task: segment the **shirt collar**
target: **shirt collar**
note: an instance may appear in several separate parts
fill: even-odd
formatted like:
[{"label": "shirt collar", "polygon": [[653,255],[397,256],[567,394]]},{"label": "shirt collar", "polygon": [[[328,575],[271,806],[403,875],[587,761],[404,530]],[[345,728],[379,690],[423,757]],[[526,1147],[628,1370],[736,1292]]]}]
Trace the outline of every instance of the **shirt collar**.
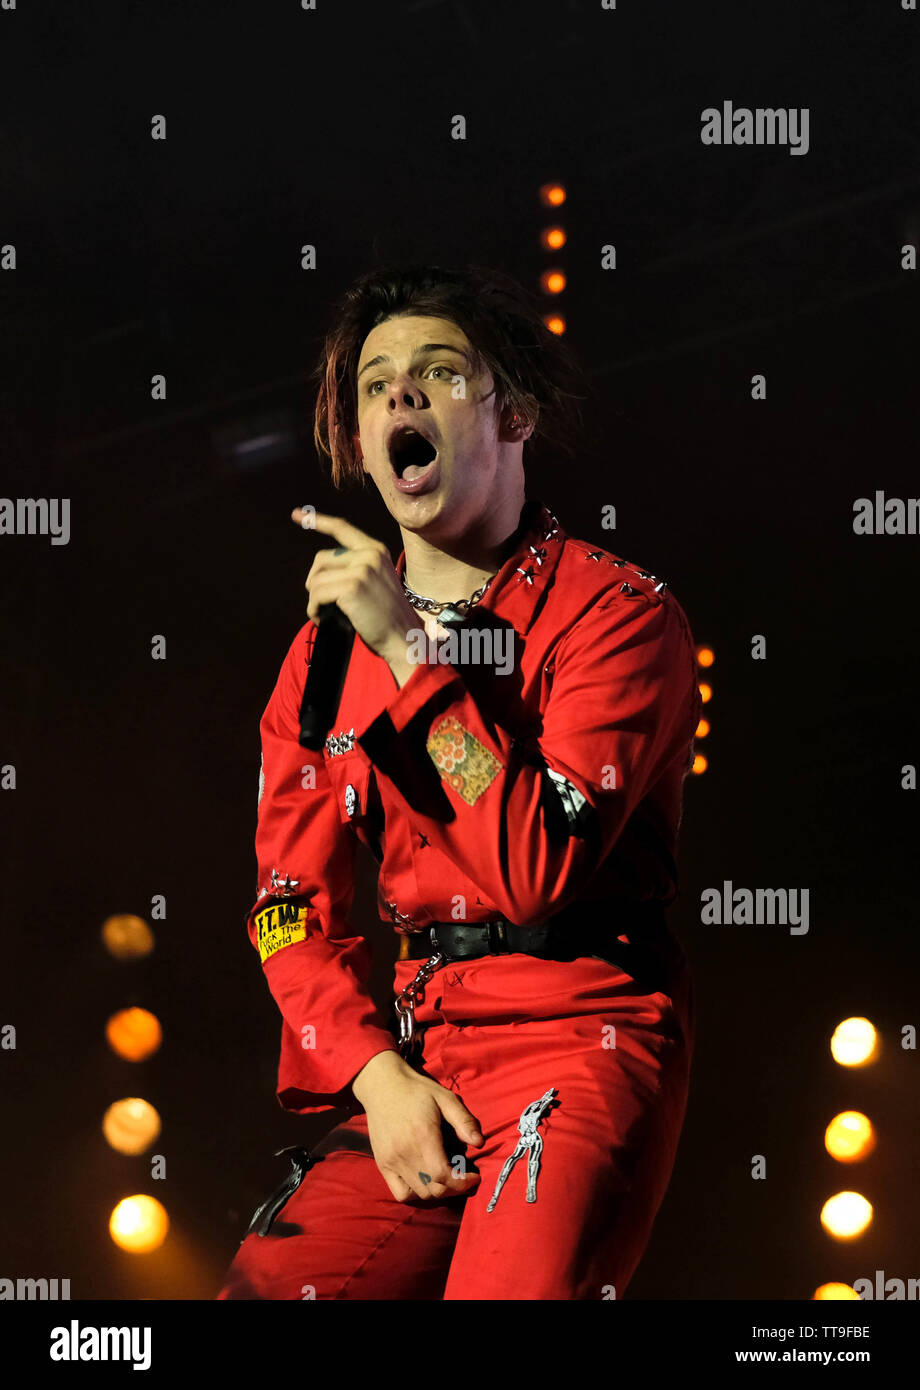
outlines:
[{"label": "shirt collar", "polygon": [[[470,613],[481,607],[508,619],[514,628],[523,635],[528,631],[535,617],[538,604],[558,561],[566,534],[549,508],[537,498],[529,498],[523,505],[519,523],[522,533],[513,553],[503,564],[491,581],[485,593]],[[396,563],[396,571],[402,577],[405,570],[405,553],[403,549]]]}]

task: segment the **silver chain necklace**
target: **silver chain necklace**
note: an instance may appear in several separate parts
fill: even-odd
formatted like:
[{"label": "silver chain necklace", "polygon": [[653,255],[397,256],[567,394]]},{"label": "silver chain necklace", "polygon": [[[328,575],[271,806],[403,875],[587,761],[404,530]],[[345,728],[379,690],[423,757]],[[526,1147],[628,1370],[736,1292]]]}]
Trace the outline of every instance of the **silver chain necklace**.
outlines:
[{"label": "silver chain necklace", "polygon": [[494,575],[468,599],[451,602],[444,601],[440,602],[416,594],[406,583],[405,578],[401,576],[404,589],[411,603],[426,612],[446,617],[449,621],[453,619],[463,619],[469,611],[482,597],[495,577]]}]

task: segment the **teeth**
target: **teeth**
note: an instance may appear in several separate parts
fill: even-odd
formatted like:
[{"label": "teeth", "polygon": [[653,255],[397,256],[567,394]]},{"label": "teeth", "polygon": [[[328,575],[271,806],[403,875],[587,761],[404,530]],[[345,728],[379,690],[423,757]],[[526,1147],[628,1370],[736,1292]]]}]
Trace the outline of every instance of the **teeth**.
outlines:
[{"label": "teeth", "polygon": [[391,438],[390,445],[391,449],[396,448],[405,440],[415,436],[419,436],[419,432],[412,427],[400,426],[394,433]]}]

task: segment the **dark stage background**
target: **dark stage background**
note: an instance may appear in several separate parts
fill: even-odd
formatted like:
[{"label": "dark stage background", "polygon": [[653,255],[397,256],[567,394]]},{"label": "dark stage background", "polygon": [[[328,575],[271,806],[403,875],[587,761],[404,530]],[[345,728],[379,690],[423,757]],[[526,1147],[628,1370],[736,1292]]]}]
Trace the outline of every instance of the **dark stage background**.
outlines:
[{"label": "dark stage background", "polygon": [[[71,498],[71,538],[1,536],[3,664],[0,764],[16,766],[17,787],[2,793],[3,975],[0,1024],[17,1027],[17,1049],[1,1051],[0,1276],[70,1277],[72,1298],[213,1298],[253,1209],[287,1170],[274,1149],[317,1139],[336,1118],[287,1116],[273,1098],[280,1019],[242,925],[254,895],[259,718],[306,605],[303,586],[315,546],[287,517],[308,500],[387,540],[396,559],[400,535],[373,490],[336,494],[315,457],[307,380],[334,302],[357,274],[388,259],[498,265],[535,290],[540,272],[558,262],[569,279],[558,304],[593,386],[581,453],[528,465],[528,494],[544,499],[567,529],[665,577],[715,658],[707,771],[685,782],[681,897],[671,920],[694,968],[699,1025],[691,1098],[674,1177],[628,1299],[808,1298],[824,1280],[917,1275],[917,1052],[901,1048],[901,1028],[917,1024],[917,793],[901,789],[902,766],[917,763],[917,535],[854,535],[855,498],[917,495],[918,272],[901,269],[902,245],[920,242],[918,14],[889,3],[491,5],[468,3],[159,5],[24,5],[0,15],[0,246],[16,245],[17,266],[2,273],[2,496]],[[700,892],[723,881],[810,890],[810,930],[701,924]],[[722,104],[810,108],[810,149],[702,146],[701,110]],[[167,1180],[106,1145],[99,1122],[110,1101],[137,1093],[160,1110]],[[173,1227],[164,1247],[148,1257],[120,1253],[106,1234],[110,1208],[137,1190],[164,1201]],[[134,1002],[155,1010],[165,1029],[160,1053],[136,1066],[109,1053],[102,1030],[111,1011]],[[149,960],[123,965],[104,952],[99,927],[115,911],[148,915],[156,893],[169,905]],[[843,1108],[865,1109],[880,1132],[877,1153],[853,1169],[823,1151],[824,1125]],[[827,1038],[846,1015],[868,1015],[883,1035],[880,1062],[853,1073],[832,1063]],[[832,1242],[817,1221],[825,1197],[855,1186],[876,1206],[871,1231],[850,1246]],[[397,939],[376,921],[374,865],[363,861],[354,918],[376,941],[378,992],[385,993]],[[536,191],[553,178],[566,185],[567,204],[552,220]],[[569,234],[559,258],[541,250],[538,232],[555,219]],[[168,400],[151,402],[150,377],[167,374]],[[167,660],[150,660],[151,634],[167,637]],[[241,455],[234,442],[271,438],[277,443]],[[149,138],[154,115],[167,117],[167,141]],[[753,374],[766,374],[767,399],[751,400]],[[752,1155],[766,1156],[767,1180],[751,1180]],[[751,638],[766,635],[767,660],[751,660]],[[601,528],[603,505],[616,506],[617,531]],[[316,246],[316,270],[299,267],[305,243]],[[601,247],[613,244],[618,269],[601,269]],[[468,120],[464,142],[449,134],[456,113]]]}]

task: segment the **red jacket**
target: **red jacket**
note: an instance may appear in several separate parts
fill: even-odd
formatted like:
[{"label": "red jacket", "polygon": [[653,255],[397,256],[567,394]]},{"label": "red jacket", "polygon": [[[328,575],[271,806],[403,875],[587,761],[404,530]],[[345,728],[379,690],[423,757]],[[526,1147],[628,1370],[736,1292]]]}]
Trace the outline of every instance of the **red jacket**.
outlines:
[{"label": "red jacket", "polygon": [[[417,932],[433,921],[485,921],[500,913],[519,925],[543,920],[571,902],[616,898],[673,900],[678,889],[674,861],[682,795],[700,711],[695,649],[686,617],[664,581],[596,546],[568,537],[541,502],[532,498],[521,515],[527,533],[466,619],[465,628],[495,628],[513,643],[514,670],[504,675],[459,651],[459,664],[421,663],[400,690],[389,667],[356,636],[337,718],[323,751],[312,753],[298,744],[300,704],[317,627],[309,620],[294,638],[261,721],[262,757],[257,834],[258,896],[246,924],[283,1019],[277,1096],[284,1109],[311,1114],[353,1102],[350,1083],[370,1057],[397,1043],[367,991],[371,948],[349,920],[358,840],[379,857],[379,917],[400,932]],[[508,646],[492,650],[494,666],[507,667]]]}]

